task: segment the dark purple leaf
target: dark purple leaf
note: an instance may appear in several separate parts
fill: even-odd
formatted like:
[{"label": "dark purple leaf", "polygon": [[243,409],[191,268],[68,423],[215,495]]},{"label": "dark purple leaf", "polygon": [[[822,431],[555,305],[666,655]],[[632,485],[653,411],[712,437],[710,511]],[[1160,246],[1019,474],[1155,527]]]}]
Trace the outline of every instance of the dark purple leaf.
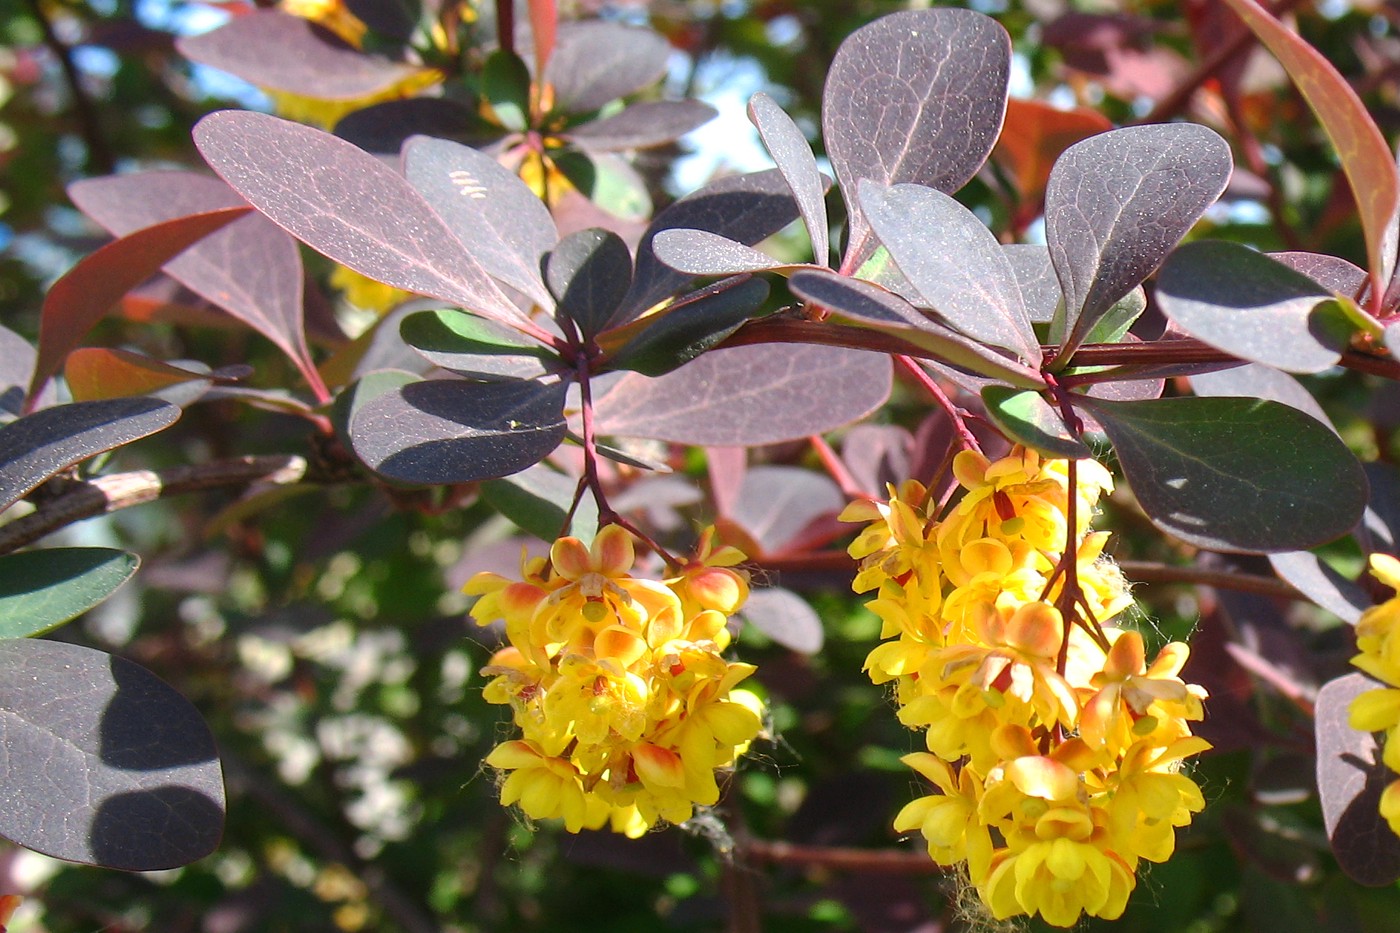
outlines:
[{"label": "dark purple leaf", "polygon": [[482,383],[454,380],[427,380],[392,389],[360,408],[350,420],[350,432],[356,454],[370,467],[390,480],[412,484],[461,483],[510,475],[536,463],[557,447],[566,432],[562,413],[566,385],[527,381]]},{"label": "dark purple leaf", "polygon": [[779,552],[817,518],[838,514],[845,504],[845,497],[831,479],[814,471],[788,466],[755,466],[746,472],[735,503],[728,516],[739,525],[760,545],[763,555]]},{"label": "dark purple leaf", "polygon": [[[522,530],[545,541],[552,541],[566,531],[564,524],[578,488],[578,478],[564,474],[542,463],[538,463],[512,475],[484,482],[481,487],[482,495],[491,506]],[[596,501],[586,493],[580,501],[566,533],[590,543],[596,533],[598,520]]]},{"label": "dark purple leaf", "polygon": [[410,0],[344,0],[344,7],[368,27],[370,32],[408,44],[412,38],[421,9],[419,4]]},{"label": "dark purple leaf", "polygon": [[466,309],[506,322],[527,322],[525,316],[502,292],[481,265],[404,178],[371,155],[346,142],[312,128],[252,112],[222,111],[205,117],[193,130],[198,148],[215,171],[273,221],[325,255],[372,278],[403,289],[461,304]]},{"label": "dark purple leaf", "polygon": [[546,284],[558,303],[557,312],[575,323],[586,340],[591,340],[608,324],[631,285],[632,259],[626,244],[616,234],[597,228],[591,228],[564,237],[545,259]]},{"label": "dark purple leaf", "polygon": [[554,86],[556,110],[566,113],[582,113],[596,110],[613,100],[633,93],[655,82],[664,74],[671,48],[665,38],[650,30],[597,20],[566,24],[558,32],[558,45],[545,70],[545,81]]},{"label": "dark purple leaf", "polygon": [[571,128],[564,134],[570,142],[594,152],[617,151],[654,147],[672,142],[714,118],[718,111],[701,101],[685,100],[681,101],[647,101],[631,104],[616,114]]},{"label": "dark purple leaf", "polygon": [[983,14],[957,9],[935,9],[895,13],[881,18],[849,35],[839,48],[829,71],[823,96],[823,131],[826,148],[846,199],[850,217],[846,264],[858,264],[869,254],[868,226],[853,194],[862,178],[886,185],[907,182],[930,186],[946,193],[958,190],[976,173],[992,149],[1004,118],[1012,46],[1004,28]]},{"label": "dark purple leaf", "polygon": [[1190,376],[1192,391],[1201,396],[1228,396],[1274,400],[1302,411],[1337,433],[1326,413],[1313,397],[1296,379],[1274,368],[1260,364],[1249,364],[1228,369]]},{"label": "dark purple leaf", "polygon": [[1000,243],[981,221],[952,197],[930,187],[902,184],[887,188],[863,180],[858,197],[867,220],[907,280],[946,324],[976,340],[1015,351],[1023,361],[1035,367],[1041,360],[1039,345],[1022,301],[1016,276]]},{"label": "dark purple leaf", "polygon": [[1371,607],[1372,601],[1362,588],[1333,569],[1311,551],[1293,551],[1269,555],[1270,562],[1278,576],[1292,585],[1320,607],[1353,625],[1365,610]]},{"label": "dark purple leaf", "polygon": [[620,379],[595,403],[598,432],[700,445],[751,446],[802,438],[847,424],[873,411],[887,399],[891,386],[890,360],[883,354],[813,345],[766,344],[711,351],[671,373],[655,379],[630,373]]},{"label": "dark purple leaf", "polygon": [[825,198],[825,183],[807,139],[788,114],[768,95],[761,92],[751,98],[748,108],[749,118],[757,128],[766,147],[789,186],[802,216],[812,244],[814,261],[818,266],[825,266],[829,257],[829,235]]},{"label": "dark purple leaf", "polygon": [[520,291],[541,306],[549,309],[553,303],[541,277],[542,260],[560,238],[548,208],[519,178],[486,153],[441,139],[417,138],[409,142],[403,152],[405,175],[412,186],[465,245],[469,243],[473,254],[488,274]]},{"label": "dark purple leaf", "polygon": [[84,647],[49,640],[0,640],[0,743],[6,751],[0,759],[0,834],[21,845],[54,857],[129,871],[169,869],[193,862],[216,849],[222,834],[225,804],[222,773],[212,735],[194,707],[163,681],[131,662]]},{"label": "dark purple leaf", "polygon": [[1210,204],[1221,194],[1233,167],[1229,147],[1215,132],[1196,124],[1159,124],[1124,128],[1089,138],[1065,151],[1053,168],[1047,188],[1045,222],[1047,240],[1065,300],[1065,328],[1065,351],[1081,344],[1107,310],[1154,271]]},{"label": "dark purple leaf", "polygon": [[1371,489],[1371,500],[1364,514],[1358,536],[1362,538],[1363,549],[1367,551],[1384,551],[1400,556],[1400,471],[1393,465],[1381,462],[1370,462],[1364,466]]},{"label": "dark purple leaf", "polygon": [[0,509],[4,509],[58,472],[87,458],[157,432],[173,424],[180,417],[180,409],[159,399],[135,397],[54,406],[16,420],[0,428]]},{"label": "dark purple leaf", "polygon": [[1047,247],[1037,244],[1009,244],[1002,247],[1014,275],[1027,315],[1034,324],[1047,324],[1051,322],[1062,299],[1062,294]]},{"label": "dark purple leaf", "polygon": [[1366,691],[1385,686],[1358,672],[1345,675],[1326,683],[1319,692],[1315,707],[1315,731],[1317,750],[1317,780],[1326,829],[1340,868],[1357,883],[1374,886],[1390,885],[1400,878],[1400,839],[1379,815],[1380,795],[1396,776],[1381,760],[1381,746],[1374,735],[1351,728],[1348,711],[1353,700]]},{"label": "dark purple leaf", "polygon": [[420,67],[394,62],[359,51],[328,30],[304,18],[272,10],[261,10],[231,19],[227,24],[204,34],[177,39],[176,48],[192,61],[224,71],[260,87],[320,99],[351,100],[371,96],[389,89],[422,71]]},{"label": "dark purple leaf", "polygon": [[739,613],[746,621],[778,644],[803,655],[813,655],[819,653],[825,640],[820,618],[807,602],[795,593],[781,587],[765,587],[752,590],[748,600]]},{"label": "dark purple leaf", "polygon": [[500,139],[505,134],[501,127],[484,121],[477,113],[459,102],[445,98],[416,97],[407,99],[386,101],[363,108],[346,115],[334,127],[335,135],[369,152],[387,156],[398,156],[405,142],[418,135],[462,143],[473,146],[485,146]]},{"label": "dark purple leaf", "polygon": [[1335,365],[1347,343],[1348,334],[1333,332],[1316,311],[1333,303],[1332,293],[1312,279],[1242,245],[1225,241],[1200,241],[1184,245],[1171,256],[1159,274],[1156,295],[1164,314],[1188,333],[1220,349],[1245,359],[1293,372],[1316,373]]},{"label": "dark purple leaf", "polygon": [[690,276],[730,275],[740,273],[772,270],[791,267],[791,263],[785,263],[751,247],[719,235],[702,230],[686,229],[667,229],[657,233],[651,244],[655,256],[663,263]]},{"label": "dark purple leaf", "polygon": [[609,333],[609,338],[625,341],[614,351],[608,345],[610,366],[653,376],[660,376],[695,358],[720,343],[761,307],[769,292],[767,282],[744,276],[723,280],[697,292],[693,292],[655,313]]},{"label": "dark purple leaf", "polygon": [[1191,544],[1215,550],[1262,553],[1305,549],[1346,534],[1361,516],[1367,497],[1367,482],[1360,465],[1339,438],[1320,423],[1293,408],[1269,400],[1187,397],[1123,403],[1084,398],[1081,403],[1099,422],[1113,444],[1125,476],[1145,513],[1159,528]]},{"label": "dark purple leaf", "polygon": [[45,297],[41,315],[39,347],[29,391],[32,397],[58,369],[67,354],[125,293],[152,275],[165,263],[199,239],[246,215],[247,208],[237,207],[186,216],[157,224],[107,244],[80,261],[54,283]]},{"label": "dark purple leaf", "polygon": [[799,270],[791,276],[789,285],[793,293],[859,325],[876,329],[900,338],[915,346],[931,351],[950,364],[1025,388],[1038,388],[1045,385],[1038,372],[975,342],[931,319],[897,295],[871,283],[825,270],[812,268]]},{"label": "dark purple leaf", "polygon": [[[223,309],[273,342],[308,375],[314,370],[303,327],[303,270],[297,242],[264,217],[253,213],[208,236],[163,267],[163,271],[201,297]],[[193,172],[150,172],[80,181],[70,186],[68,195],[83,212],[118,237],[159,223],[186,215],[240,206],[246,203],[230,187],[217,179]]]},{"label": "dark purple leaf", "polygon": [[749,245],[757,243],[788,225],[800,216],[789,189],[778,170],[724,177],[679,200],[659,213],[651,223],[638,245],[633,283],[626,300],[611,324],[618,325],[635,318],[691,281],[692,276],[674,270],[659,261],[652,248],[652,241],[659,232],[670,229],[694,229],[703,230]]}]

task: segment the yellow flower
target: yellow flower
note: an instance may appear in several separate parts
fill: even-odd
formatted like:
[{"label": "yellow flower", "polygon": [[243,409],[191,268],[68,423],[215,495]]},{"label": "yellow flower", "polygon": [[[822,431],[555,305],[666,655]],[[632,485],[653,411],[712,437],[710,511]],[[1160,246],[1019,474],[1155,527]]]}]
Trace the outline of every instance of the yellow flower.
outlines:
[{"label": "yellow flower", "polygon": [[962,768],[956,773],[946,761],[926,752],[903,756],[902,761],[933,783],[943,793],[918,798],[906,805],[896,817],[893,824],[896,831],[907,832],[918,829],[925,838],[930,857],[939,864],[950,865],[966,860],[971,879],[977,883],[986,877],[993,854],[993,842],[987,825],[981,819],[977,808],[983,787],[971,768]]},{"label": "yellow flower", "polygon": [[507,805],[518,802],[525,813],[535,819],[562,818],[570,832],[578,832],[585,828],[595,828],[606,815],[606,811],[590,805],[581,785],[579,773],[568,760],[545,755],[533,743],[517,740],[503,743],[489,754],[485,763],[510,773],[501,786],[501,803]]}]

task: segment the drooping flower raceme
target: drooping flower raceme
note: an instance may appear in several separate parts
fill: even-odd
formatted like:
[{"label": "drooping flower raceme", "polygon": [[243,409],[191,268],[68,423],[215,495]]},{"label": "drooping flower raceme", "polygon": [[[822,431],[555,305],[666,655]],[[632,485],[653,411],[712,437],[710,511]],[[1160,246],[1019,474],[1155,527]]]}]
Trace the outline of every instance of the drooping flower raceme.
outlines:
[{"label": "drooping flower raceme", "polygon": [[721,653],[730,642],[727,619],[743,605],[749,592],[745,574],[732,568],[745,558],[735,548],[712,548],[712,531],[705,534],[695,557],[672,578],[661,581],[633,577],[634,540],[622,527],[611,524],[600,531],[590,547],[570,536],[555,541],[548,559],[525,560],[517,580],[485,572],[468,581],[465,592],[479,597],[470,613],[479,625],[503,620],[508,644],[496,653],[482,672],[493,678],[483,693],[488,701],[509,706],[521,736],[500,744],[485,761],[506,774],[500,788],[502,804],[517,804],[532,819],[561,818],[569,832],[606,826],[635,838],[659,822],[680,823],[692,817],[695,807],[716,804],[720,794],[716,771],[731,766],[761,731],[763,707],[756,695],[736,686],[754,671],[754,666],[725,660]]},{"label": "drooping flower raceme", "polygon": [[[1400,772],[1400,671],[1400,592],[1394,597],[1366,611],[1357,622],[1355,633],[1359,652],[1351,663],[1386,686],[1364,692],[1353,700],[1349,709],[1350,726],[1359,730],[1383,734],[1383,762],[1391,771]],[[1382,791],[1379,810],[1393,832],[1400,836],[1400,775]],[[1390,555],[1377,553],[1370,556],[1370,566],[1373,574],[1390,588],[1400,591],[1400,560]]]},{"label": "drooping flower raceme", "polygon": [[[891,489],[888,502],[853,502],[841,518],[868,524],[848,550],[859,562],[854,589],[875,594],[868,607],[883,621],[882,642],[867,656],[866,671],[875,683],[893,682],[901,722],[923,732],[927,751],[906,756],[905,762],[933,784],[937,792],[910,802],[895,819],[896,830],[921,832],[936,863],[965,867],[971,883],[995,919],[1035,913],[1051,924],[1070,927],[1085,914],[1112,919],[1123,912],[1140,859],[1162,862],[1174,851],[1175,831],[1204,806],[1200,789],[1181,770],[1182,760],[1209,747],[1188,725],[1203,716],[1204,690],[1178,677],[1189,650],[1181,643],[1168,644],[1149,665],[1140,634],[1110,624],[1132,601],[1121,573],[1102,553],[1108,534],[1088,530],[1098,498],[1113,487],[1110,474],[1094,461],[1077,461],[1071,490],[1069,464],[1019,447],[995,463],[970,450],[956,455],[953,467],[962,495],[941,511],[928,490],[913,480]],[[1064,560],[1067,540],[1075,542],[1073,560]]]}]

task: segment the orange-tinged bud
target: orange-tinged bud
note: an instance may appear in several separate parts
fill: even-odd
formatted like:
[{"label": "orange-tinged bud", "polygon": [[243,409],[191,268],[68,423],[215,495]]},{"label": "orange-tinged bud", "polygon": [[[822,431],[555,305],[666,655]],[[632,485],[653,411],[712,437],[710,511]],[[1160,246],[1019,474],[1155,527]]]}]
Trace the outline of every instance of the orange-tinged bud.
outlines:
[{"label": "orange-tinged bud", "polygon": [[644,785],[660,787],[681,788],[685,786],[685,772],[682,760],[675,752],[650,743],[640,743],[633,749],[633,761],[636,772]]},{"label": "orange-tinged bud", "polygon": [[593,542],[590,555],[593,569],[609,577],[621,576],[631,569],[635,559],[635,552],[632,535],[619,525],[608,525],[599,531]]}]

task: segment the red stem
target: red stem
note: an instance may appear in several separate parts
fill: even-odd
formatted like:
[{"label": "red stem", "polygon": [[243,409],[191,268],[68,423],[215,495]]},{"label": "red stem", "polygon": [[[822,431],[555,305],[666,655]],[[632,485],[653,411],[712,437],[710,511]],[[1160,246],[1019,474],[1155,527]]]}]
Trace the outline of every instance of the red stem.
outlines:
[{"label": "red stem", "polygon": [[924,388],[951,419],[958,434],[961,445],[965,449],[981,452],[979,443],[966,424],[963,411],[955,406],[934,379],[909,355],[900,354],[896,356],[897,362]]}]

